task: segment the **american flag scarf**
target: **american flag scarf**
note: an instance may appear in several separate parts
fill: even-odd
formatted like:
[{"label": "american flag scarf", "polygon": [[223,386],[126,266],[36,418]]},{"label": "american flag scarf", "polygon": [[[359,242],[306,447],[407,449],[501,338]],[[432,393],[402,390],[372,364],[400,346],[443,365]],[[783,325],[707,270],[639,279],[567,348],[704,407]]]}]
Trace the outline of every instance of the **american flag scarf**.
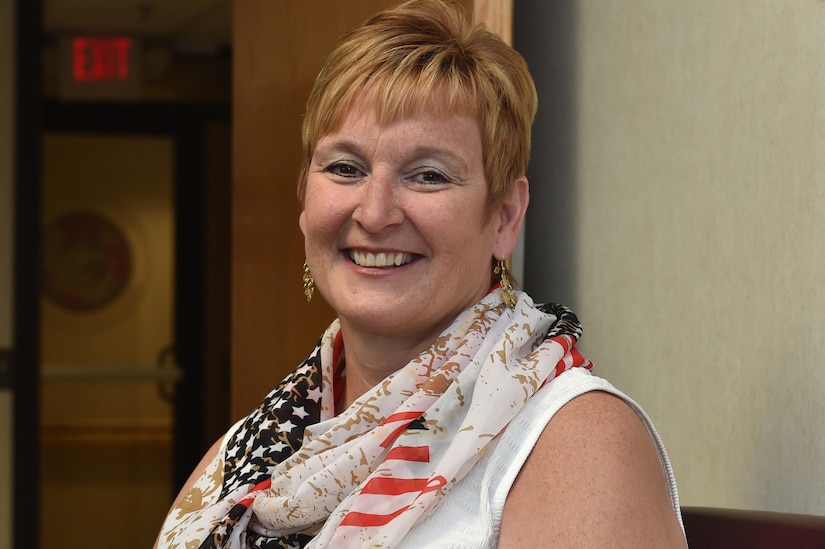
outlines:
[{"label": "american flag scarf", "polygon": [[440,499],[466,474],[484,453],[488,443],[496,437],[536,391],[569,368],[592,366],[574,347],[582,328],[572,311],[560,305],[535,305],[527,294],[517,292],[517,304],[512,309],[503,305],[496,289],[456,319],[429,348],[336,416],[334,411],[336,364],[341,345],[338,320],[332,323],[309,358],[272,391],[252,414],[234,426],[225,437],[220,452],[183,500],[167,517],[159,541],[160,548],[337,548],[393,548],[417,522],[435,510]]}]

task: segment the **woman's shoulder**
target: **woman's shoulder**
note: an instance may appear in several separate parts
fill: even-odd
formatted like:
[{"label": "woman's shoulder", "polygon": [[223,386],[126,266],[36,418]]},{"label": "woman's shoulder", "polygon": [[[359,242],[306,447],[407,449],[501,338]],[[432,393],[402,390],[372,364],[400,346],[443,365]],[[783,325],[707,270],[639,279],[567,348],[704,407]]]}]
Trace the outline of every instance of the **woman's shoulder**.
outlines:
[{"label": "woman's shoulder", "polygon": [[[540,483],[526,479],[528,475],[538,476],[542,482],[551,484],[565,477],[571,480],[572,470],[586,477],[592,468],[601,464],[585,463],[583,454],[559,463],[560,456],[549,453],[545,447],[547,441],[554,437],[549,427],[569,430],[586,439],[587,430],[607,419],[615,422],[609,429],[640,428],[633,434],[653,447],[654,472],[665,486],[665,502],[670,494],[670,503],[664,511],[669,514],[664,521],[676,521],[676,535],[680,540],[682,535],[678,522],[678,499],[672,474],[664,448],[649,419],[638,405],[606,381],[579,367],[565,372],[539,390],[513,419],[504,432],[491,443],[485,455],[447,495],[438,510],[414,528],[402,547],[438,546],[443,547],[494,547],[498,541],[501,547],[514,546],[506,530],[517,526],[510,516],[502,526],[503,513],[512,513],[520,503],[523,510],[518,515],[530,524],[522,528],[526,532],[535,525],[544,528],[545,523],[561,517],[544,500],[553,493]],[[521,493],[517,485],[542,486],[542,490]],[[587,501],[576,513],[597,512]],[[581,429],[574,424],[579,421],[588,424]],[[564,504],[564,495],[557,495],[558,503]],[[532,546],[548,546],[541,540]],[[600,546],[614,546],[612,541]],[[590,477],[587,482],[598,480]],[[505,532],[499,535],[503,525]]]},{"label": "woman's shoulder", "polygon": [[[678,507],[667,457],[651,423],[640,407],[605,381],[586,373],[572,373],[568,376],[564,375],[540,391],[538,397],[549,402],[550,417],[545,425],[533,423],[532,432],[540,431],[508,492],[502,515],[499,542],[501,548],[540,545],[548,539],[565,540],[570,547],[623,546],[684,547],[684,537],[677,517]],[[542,520],[536,521],[536,509],[542,509]]]}]

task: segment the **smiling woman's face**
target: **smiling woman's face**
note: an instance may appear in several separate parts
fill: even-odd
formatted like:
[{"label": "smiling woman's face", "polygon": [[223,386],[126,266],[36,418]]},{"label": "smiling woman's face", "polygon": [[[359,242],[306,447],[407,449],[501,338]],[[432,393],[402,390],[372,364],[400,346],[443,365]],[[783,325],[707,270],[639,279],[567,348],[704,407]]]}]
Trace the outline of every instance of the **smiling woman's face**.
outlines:
[{"label": "smiling woman's face", "polygon": [[416,340],[423,344],[432,340],[462,311],[476,302],[489,290],[490,261],[497,249],[498,214],[487,217],[488,187],[484,177],[481,137],[476,119],[467,115],[427,111],[380,127],[371,108],[353,109],[337,130],[319,139],[310,165],[300,226],[305,238],[306,257],[320,292],[336,311],[345,329]]}]

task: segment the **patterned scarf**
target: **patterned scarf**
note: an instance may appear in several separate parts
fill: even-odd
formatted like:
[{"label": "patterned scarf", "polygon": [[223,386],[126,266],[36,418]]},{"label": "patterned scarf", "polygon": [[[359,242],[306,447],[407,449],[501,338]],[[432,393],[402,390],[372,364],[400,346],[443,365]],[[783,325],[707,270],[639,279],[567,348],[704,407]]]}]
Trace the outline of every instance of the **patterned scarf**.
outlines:
[{"label": "patterned scarf", "polygon": [[164,523],[159,548],[212,548],[395,547],[416,523],[433,511],[442,497],[470,470],[493,440],[540,387],[573,366],[590,368],[592,364],[573,347],[582,330],[573,312],[559,305],[534,305],[528,295],[519,292],[514,310],[502,305],[499,291],[493,291],[474,306],[462,313],[431,347],[361,397],[344,412],[335,417],[334,376],[340,344],[338,320],[328,328],[311,356],[266,397],[258,409],[231,429],[216,458]]}]

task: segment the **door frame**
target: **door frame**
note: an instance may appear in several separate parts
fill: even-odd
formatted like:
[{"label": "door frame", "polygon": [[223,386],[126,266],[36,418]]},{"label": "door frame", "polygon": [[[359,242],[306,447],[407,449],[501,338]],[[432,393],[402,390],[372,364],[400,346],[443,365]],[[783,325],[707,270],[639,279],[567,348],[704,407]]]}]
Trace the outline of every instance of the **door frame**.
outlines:
[{"label": "door frame", "polygon": [[[37,103],[42,106],[42,120],[29,129],[27,158],[18,158],[16,207],[17,219],[15,238],[15,293],[20,300],[15,306],[16,351],[14,429],[14,546],[39,547],[39,500],[40,476],[39,419],[40,269],[42,156],[40,143],[45,132],[108,133],[170,137],[174,145],[174,209],[175,213],[174,320],[175,357],[182,374],[175,389],[173,451],[173,489],[178,490],[213,441],[205,439],[204,406],[215,407],[215,399],[205,396],[203,371],[205,334],[205,242],[204,236],[206,123],[230,121],[229,104],[188,105],[152,103],[63,103],[55,100]],[[224,416],[228,418],[228,399]]]},{"label": "door frame", "polygon": [[10,374],[12,394],[12,543],[13,547],[39,547],[39,491],[40,479],[39,442],[39,271],[41,176],[42,80],[41,71],[30,67],[31,60],[42,59],[42,0],[15,0],[15,23],[14,132],[13,156],[14,170],[13,304],[12,309],[13,339]]}]

